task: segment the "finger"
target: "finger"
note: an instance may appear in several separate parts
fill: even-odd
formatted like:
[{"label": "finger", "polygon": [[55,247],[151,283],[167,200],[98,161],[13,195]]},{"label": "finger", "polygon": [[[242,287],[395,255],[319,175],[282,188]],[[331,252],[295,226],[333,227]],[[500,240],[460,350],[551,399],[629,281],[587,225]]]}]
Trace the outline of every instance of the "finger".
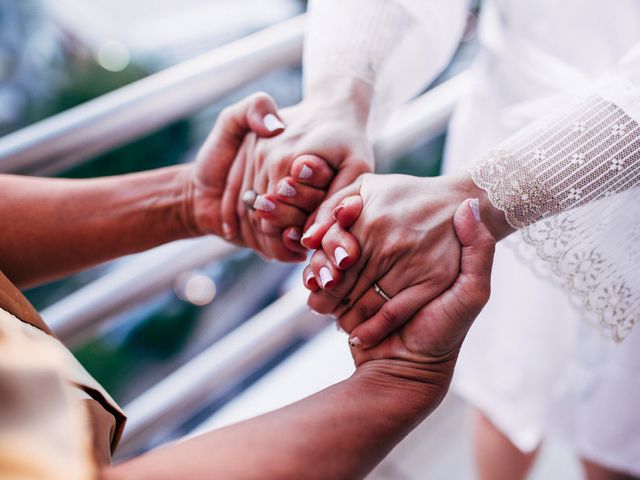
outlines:
[{"label": "finger", "polygon": [[306,254],[307,250],[300,243],[302,233],[301,228],[297,227],[288,227],[283,230],[282,236],[282,240],[285,246],[290,250],[294,252],[298,252]]},{"label": "finger", "polygon": [[257,230],[261,239],[261,243],[265,246],[265,250],[269,252],[269,259],[273,259],[284,262],[301,262],[307,259],[307,251],[298,244],[298,247],[291,250],[283,240],[284,232],[282,228],[278,227],[263,219],[257,219]]},{"label": "finger", "polygon": [[326,191],[297,182],[293,177],[286,177],[279,181],[276,188],[277,199],[283,203],[300,209],[308,213],[312,212],[319,206],[326,196]]},{"label": "finger", "polygon": [[326,291],[334,288],[337,283],[339,283],[341,276],[340,272],[331,262],[323,251],[319,250],[313,254],[310,264],[311,268],[321,288]]},{"label": "finger", "polygon": [[[432,297],[429,297],[429,289],[425,289],[423,285],[416,285],[402,291],[383,304],[379,311],[354,328],[351,333],[349,342],[352,346],[365,349],[373,347],[407,323]],[[386,292],[383,278],[377,283],[382,290]],[[351,322],[356,322],[350,319]]]},{"label": "finger", "polygon": [[343,199],[351,196],[358,195],[360,188],[360,181],[359,181],[347,187],[346,187],[325,200],[321,205],[318,210],[313,224],[308,227],[304,233],[301,240],[302,245],[310,249],[315,249],[320,248],[322,239],[326,232],[335,222],[333,215],[333,211]]},{"label": "finger", "polygon": [[[285,125],[278,113],[275,101],[267,94],[263,92],[258,92],[245,99],[246,106],[240,101],[239,108],[246,108],[245,115],[246,127],[262,137],[271,137],[277,135],[286,129]],[[245,128],[245,125],[240,126]],[[245,132],[248,129],[244,128]]]},{"label": "finger", "polygon": [[322,239],[322,248],[335,267],[342,270],[346,269],[358,261],[360,254],[360,245],[356,238],[336,223],[331,226]]},{"label": "finger", "polygon": [[357,159],[349,158],[344,161],[334,177],[328,190],[328,196],[330,196],[344,188],[354,184],[359,177],[363,174],[372,172],[372,168],[366,161]]},{"label": "finger", "polygon": [[449,292],[455,296],[477,315],[487,302],[490,294],[490,281],[495,245],[495,240],[480,218],[478,199],[465,200],[454,213],[454,227],[457,237],[462,245],[460,273]]},{"label": "finger", "polygon": [[333,218],[337,221],[340,226],[344,228],[348,228],[356,222],[360,215],[363,209],[363,201],[361,195],[355,195],[343,199],[336,207],[332,213]]},{"label": "finger", "polygon": [[297,182],[316,188],[326,189],[333,179],[335,174],[333,170],[325,160],[315,155],[303,155],[294,159],[290,168],[290,176],[296,179]]},{"label": "finger", "polygon": [[385,301],[373,288],[369,288],[353,305],[346,313],[338,317],[338,323],[343,330],[350,334],[356,327],[370,318],[378,312],[383,306]]},{"label": "finger", "polygon": [[228,241],[234,240],[238,235],[240,219],[239,220],[237,207],[241,191],[246,163],[246,149],[247,143],[245,142],[241,147],[232,166],[227,179],[221,202],[221,213],[223,236]]},{"label": "finger", "polygon": [[307,217],[307,213],[297,208],[277,201],[276,196],[271,194],[257,195],[254,205],[256,215],[260,218],[266,220],[274,226],[282,229],[291,226],[303,226]]},{"label": "finger", "polygon": [[303,271],[303,282],[306,288],[314,292],[320,289],[320,287],[317,282],[315,275],[310,265],[307,265]]}]

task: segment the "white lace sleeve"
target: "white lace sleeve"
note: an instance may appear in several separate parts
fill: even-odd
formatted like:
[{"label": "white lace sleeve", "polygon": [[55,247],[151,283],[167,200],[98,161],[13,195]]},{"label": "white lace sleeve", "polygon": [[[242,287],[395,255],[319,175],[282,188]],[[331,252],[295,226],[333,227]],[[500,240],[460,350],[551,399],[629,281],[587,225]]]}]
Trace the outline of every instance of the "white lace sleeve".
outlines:
[{"label": "white lace sleeve", "polygon": [[504,212],[507,220],[514,227],[520,229],[524,240],[584,309],[588,318],[601,326],[604,332],[616,340],[621,340],[640,319],[640,216],[637,205],[640,189],[640,46],[638,46],[612,71],[594,85],[589,94],[519,132],[488,153],[472,171],[474,182],[486,191],[493,205]]},{"label": "white lace sleeve", "polygon": [[310,0],[309,13],[304,56],[304,77],[305,93],[311,90],[315,84],[323,82],[332,77],[353,77],[373,85],[375,91],[371,117],[372,131],[383,127],[382,120],[398,106],[418,93],[446,67],[460,40],[465,24],[468,0],[355,0]]}]

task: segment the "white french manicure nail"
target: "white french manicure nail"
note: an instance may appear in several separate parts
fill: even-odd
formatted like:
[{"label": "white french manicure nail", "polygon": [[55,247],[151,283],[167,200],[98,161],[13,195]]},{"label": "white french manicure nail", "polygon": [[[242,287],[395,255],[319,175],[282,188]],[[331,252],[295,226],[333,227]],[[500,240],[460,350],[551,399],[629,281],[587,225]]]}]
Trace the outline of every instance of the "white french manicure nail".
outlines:
[{"label": "white french manicure nail", "polygon": [[319,270],[321,284],[324,289],[327,285],[334,280],[333,276],[329,268],[325,267],[321,267],[320,272]]},{"label": "white french manicure nail", "polygon": [[283,180],[279,183],[277,193],[283,196],[288,197],[293,197],[297,194],[297,190],[290,184],[288,182]]},{"label": "white french manicure nail", "polygon": [[362,344],[361,340],[357,337],[353,337],[349,339],[349,343],[351,347],[360,347]]},{"label": "white french manicure nail", "polygon": [[315,276],[313,272],[311,271],[309,271],[306,276],[305,278],[305,282],[308,286],[310,281],[310,280],[315,279]]},{"label": "white french manicure nail", "polygon": [[318,226],[317,224],[313,224],[304,234],[301,241],[303,242],[308,239],[312,236],[314,235],[318,228]]},{"label": "white french manicure nail", "polygon": [[265,126],[269,132],[274,132],[285,128],[285,126],[282,121],[281,121],[274,115],[270,113],[264,117],[263,122]]},{"label": "white french manicure nail", "polygon": [[343,247],[339,246],[340,247],[337,247],[334,253],[334,258],[335,256],[336,263],[338,266],[342,266],[342,261],[350,256],[349,255],[348,253]]},{"label": "white french manicure nail", "polygon": [[299,241],[301,237],[301,234],[299,230],[295,228],[293,228],[288,231],[287,236],[287,237],[295,242]]},{"label": "white french manicure nail", "polygon": [[257,196],[255,201],[253,207],[257,210],[265,212],[273,212],[276,208],[276,204],[270,200],[259,195]]},{"label": "white french manicure nail", "polygon": [[471,211],[473,216],[477,222],[481,222],[479,202],[477,198],[469,201],[469,207]]},{"label": "white french manicure nail", "polygon": [[305,164],[302,168],[298,175],[299,178],[304,179],[308,179],[312,177],[313,175],[313,170]]}]

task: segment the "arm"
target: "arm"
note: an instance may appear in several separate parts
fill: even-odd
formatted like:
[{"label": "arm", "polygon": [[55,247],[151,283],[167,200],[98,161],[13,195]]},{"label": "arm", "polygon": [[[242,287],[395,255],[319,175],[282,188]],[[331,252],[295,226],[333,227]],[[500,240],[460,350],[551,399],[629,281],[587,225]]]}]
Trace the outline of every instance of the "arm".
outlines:
[{"label": "arm", "polygon": [[468,329],[488,298],[494,241],[482,224],[473,218],[467,201],[456,210],[455,229],[463,246],[460,274],[450,289],[419,312],[403,331],[375,349],[353,351],[358,366],[355,374],[345,381],[287,407],[244,422],[160,449],[104,472],[104,479],[158,479],[183,477],[191,479],[220,478],[276,480],[286,478],[351,480],[362,478],[405,436],[437,407],[447,391],[459,349]]},{"label": "arm", "polygon": [[251,131],[269,137],[282,130],[268,130],[263,118],[276,110],[271,98],[258,94],[230,107],[223,112],[194,163],[128,175],[84,180],[33,178],[0,174],[0,227],[4,233],[0,238],[0,268],[16,283],[24,286],[70,273],[113,258],[147,249],[173,240],[210,233],[221,235],[220,202],[227,175],[245,134]]},{"label": "arm", "polygon": [[[374,170],[374,161],[368,135],[377,132],[393,109],[420,91],[446,66],[459,41],[464,25],[467,0],[436,1],[394,0],[322,0],[310,2],[304,57],[304,101],[282,113],[288,126],[287,132],[274,141],[259,140],[248,148],[253,165],[232,175],[225,197],[225,221],[229,233],[227,239],[239,238],[243,242],[251,224],[260,224],[262,232],[256,240],[259,250],[267,257],[290,261],[303,259],[305,251],[299,245],[301,231],[326,194],[330,194],[353,182],[360,174]],[[302,155],[312,155],[315,163],[328,163],[333,174],[325,182],[311,182],[298,176],[300,170],[296,162]],[[243,208],[238,199],[246,190],[253,190],[261,196],[255,210]],[[280,190],[283,181],[292,187]],[[284,241],[278,233],[285,230]],[[315,189],[309,194],[307,186]]]}]

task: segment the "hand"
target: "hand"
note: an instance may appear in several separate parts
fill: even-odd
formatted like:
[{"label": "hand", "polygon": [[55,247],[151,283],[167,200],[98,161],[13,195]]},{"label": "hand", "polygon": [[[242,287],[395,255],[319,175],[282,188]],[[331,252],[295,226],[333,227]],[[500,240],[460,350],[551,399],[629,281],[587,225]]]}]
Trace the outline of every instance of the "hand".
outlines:
[{"label": "hand", "polygon": [[221,206],[228,175],[246,135],[252,132],[262,137],[271,137],[281,133],[284,129],[277,125],[277,108],[272,98],[263,93],[257,93],[221,111],[215,125],[191,166],[186,172],[186,180],[185,184],[188,215],[192,220],[196,234],[208,234],[223,235]]},{"label": "hand", "polygon": [[[476,187],[466,173],[435,178],[421,178],[399,175],[364,175],[354,184],[335,195],[323,204],[315,223],[305,234],[302,241],[308,248],[318,248],[304,273],[305,285],[313,291],[309,299],[309,307],[321,313],[330,313],[340,318],[339,323],[362,347],[371,347],[404,324],[427,302],[440,294],[451,285],[459,271],[460,246],[454,232],[452,220],[456,208],[464,198],[483,196],[483,191]],[[488,219],[497,213],[483,197],[482,209]],[[392,300],[385,303],[383,297],[373,289],[375,282]],[[347,227],[354,223],[348,233],[339,226]]]},{"label": "hand", "polygon": [[[298,105],[282,111],[282,117],[287,126],[286,131],[275,139],[257,139],[249,136],[245,142],[245,161],[232,169],[223,202],[223,219],[228,239],[239,238],[267,257],[285,261],[300,261],[306,258],[306,250],[299,245],[302,228],[326,196],[351,183],[362,173],[373,169],[373,154],[366,135],[366,126],[370,94],[368,86],[359,85],[325,92],[316,91]],[[255,211],[245,206],[241,200],[242,193],[252,190],[259,194],[254,203]]]},{"label": "hand", "polygon": [[484,224],[476,218],[469,199],[459,205],[454,215],[453,224],[457,238],[461,245],[460,270],[451,286],[423,307],[401,328],[393,333],[376,346],[370,349],[352,348],[352,353],[359,368],[383,364],[394,376],[404,377],[408,380],[427,382],[439,391],[439,395],[431,395],[434,400],[443,397],[449,384],[461,345],[472,323],[488,300],[490,293],[490,278],[495,244],[495,240]]}]

